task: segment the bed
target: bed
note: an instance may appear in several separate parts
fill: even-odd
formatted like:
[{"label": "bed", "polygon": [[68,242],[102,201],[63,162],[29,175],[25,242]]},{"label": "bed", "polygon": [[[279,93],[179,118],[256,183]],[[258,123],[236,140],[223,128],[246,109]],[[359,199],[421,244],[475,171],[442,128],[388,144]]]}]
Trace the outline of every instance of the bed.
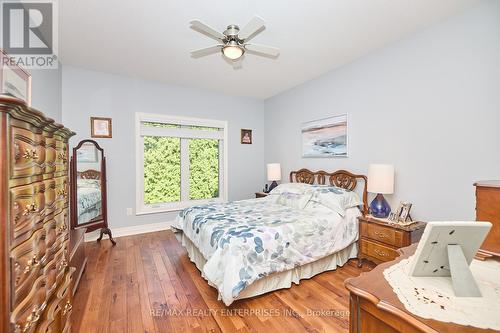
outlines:
[{"label": "bed", "polygon": [[89,222],[102,215],[101,189],[100,178],[100,172],[95,170],[86,170],[77,174],[77,188],[78,194],[77,211],[77,215],[79,223],[84,223]]},{"label": "bed", "polygon": [[[186,249],[190,260],[195,264],[209,284],[218,290],[218,296],[227,306],[239,299],[253,297],[275,290],[291,287],[292,283],[299,284],[300,279],[306,279],[322,272],[335,269],[357,255],[358,224],[357,217],[367,212],[367,178],[363,175],[358,175],[342,170],[331,173],[303,169],[290,172],[290,183],[279,185],[268,197],[224,203],[216,203],[190,207],[180,212],[173,226],[177,238]],[[357,187],[360,180],[363,184],[361,192]]]}]

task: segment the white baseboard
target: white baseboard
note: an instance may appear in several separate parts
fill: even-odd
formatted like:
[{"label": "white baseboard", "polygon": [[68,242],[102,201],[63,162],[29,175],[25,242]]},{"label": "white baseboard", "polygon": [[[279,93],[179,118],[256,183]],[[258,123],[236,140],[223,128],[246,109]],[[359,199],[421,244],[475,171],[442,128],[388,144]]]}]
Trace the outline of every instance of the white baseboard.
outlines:
[{"label": "white baseboard", "polygon": [[[117,238],[127,236],[135,235],[152,232],[167,230],[171,229],[171,226],[174,221],[170,221],[166,222],[156,223],[151,224],[139,225],[126,227],[116,228],[111,228],[113,238]],[[94,241],[99,237],[100,230],[96,230],[85,234],[85,242]],[[107,239],[109,237],[106,235],[104,235],[103,239]]]}]

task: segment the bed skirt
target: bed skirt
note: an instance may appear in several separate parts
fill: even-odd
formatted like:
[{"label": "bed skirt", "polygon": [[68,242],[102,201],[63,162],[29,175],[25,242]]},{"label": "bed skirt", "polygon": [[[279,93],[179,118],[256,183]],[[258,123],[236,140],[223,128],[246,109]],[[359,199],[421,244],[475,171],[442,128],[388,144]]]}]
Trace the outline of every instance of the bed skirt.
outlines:
[{"label": "bed skirt", "polygon": [[[241,292],[237,299],[242,299],[257,296],[272,291],[291,287],[293,283],[298,285],[301,279],[308,279],[318,274],[326,271],[335,270],[337,267],[342,266],[351,258],[356,258],[358,251],[356,241],[346,248],[321,259],[287,271],[274,273],[268,276],[258,280],[253,283]],[[203,268],[207,260],[204,257],[188,237],[185,236],[183,232],[175,232],[176,237],[186,250],[190,259],[200,271],[202,276],[206,279],[203,273]],[[221,299],[220,294],[218,299]]]}]

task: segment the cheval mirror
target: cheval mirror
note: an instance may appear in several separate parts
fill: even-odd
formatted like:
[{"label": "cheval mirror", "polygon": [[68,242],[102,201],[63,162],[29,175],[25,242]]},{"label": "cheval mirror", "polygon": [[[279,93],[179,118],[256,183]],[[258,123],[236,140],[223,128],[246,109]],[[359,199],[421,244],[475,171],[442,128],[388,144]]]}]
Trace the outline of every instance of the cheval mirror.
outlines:
[{"label": "cheval mirror", "polygon": [[111,231],[108,226],[107,219],[106,180],[106,166],[104,153],[102,148],[94,140],[82,140],[73,150],[73,154],[71,158],[71,227],[74,229],[86,228],[86,232],[88,232],[100,229],[100,235],[97,241],[101,241],[103,234],[107,234],[113,245],[117,244],[112,237]]}]

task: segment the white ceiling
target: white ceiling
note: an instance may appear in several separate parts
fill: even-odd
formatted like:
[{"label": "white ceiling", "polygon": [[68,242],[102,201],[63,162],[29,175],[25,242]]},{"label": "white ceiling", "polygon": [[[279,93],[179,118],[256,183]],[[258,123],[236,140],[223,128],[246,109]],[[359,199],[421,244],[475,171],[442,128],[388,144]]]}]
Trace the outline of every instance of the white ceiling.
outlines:
[{"label": "white ceiling", "polygon": [[[263,99],[270,97],[356,59],[370,52],[462,11],[480,0],[318,0],[314,1],[298,0],[254,0],[250,1],[232,0],[193,0],[189,1],[173,0],[61,0],[60,5],[60,57],[63,64],[169,83],[209,89],[233,95],[253,97]],[[191,50],[213,45],[215,41],[189,28],[189,21],[196,18],[222,31],[229,24],[245,25],[255,13],[266,21],[266,29],[251,42],[280,47],[281,53],[277,60],[246,54],[241,70],[234,70],[219,53],[196,59],[190,57]]]}]

